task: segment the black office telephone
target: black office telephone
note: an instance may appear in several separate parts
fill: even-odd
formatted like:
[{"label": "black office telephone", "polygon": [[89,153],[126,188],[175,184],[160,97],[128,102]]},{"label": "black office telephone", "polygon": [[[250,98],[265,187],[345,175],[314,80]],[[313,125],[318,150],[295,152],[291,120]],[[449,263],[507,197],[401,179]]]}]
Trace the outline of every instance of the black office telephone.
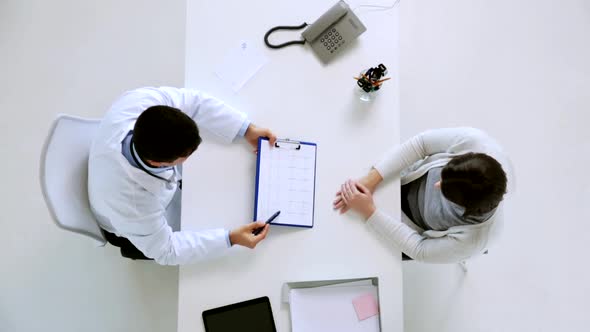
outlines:
[{"label": "black office telephone", "polygon": [[[315,52],[322,62],[328,62],[336,56],[346,45],[366,31],[366,28],[350,8],[344,1],[339,1],[313,23],[309,25],[306,22],[299,26],[278,26],[268,31],[265,35],[264,39],[267,46],[271,48],[280,48],[291,45],[309,43],[313,51]],[[269,43],[268,38],[272,32],[279,30],[297,30],[306,28],[302,33],[303,40],[292,41],[276,45]]]}]

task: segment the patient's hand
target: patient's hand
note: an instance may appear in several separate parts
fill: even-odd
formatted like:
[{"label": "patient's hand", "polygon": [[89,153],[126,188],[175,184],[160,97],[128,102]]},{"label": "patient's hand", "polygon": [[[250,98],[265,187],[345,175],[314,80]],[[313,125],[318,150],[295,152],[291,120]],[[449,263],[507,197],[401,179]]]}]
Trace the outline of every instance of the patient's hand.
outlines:
[{"label": "patient's hand", "polygon": [[366,220],[374,213],[376,209],[371,192],[367,187],[360,183],[352,180],[349,180],[341,186],[341,190],[337,194],[337,199],[334,203],[334,208],[340,210],[340,214],[352,209],[357,212]]},{"label": "patient's hand", "polygon": [[340,189],[336,194],[336,198],[333,202],[333,209],[335,210],[339,210],[340,215],[341,214],[346,213],[349,209],[349,208],[345,203],[342,197],[342,194]]},{"label": "patient's hand", "polygon": [[[374,193],[379,183],[383,181],[383,178],[376,169],[372,168],[368,174],[356,181],[365,187],[371,194]],[[345,202],[342,198],[342,190],[340,190],[336,193],[336,197],[333,203],[333,209],[338,210],[342,214],[347,212],[350,208]]]}]

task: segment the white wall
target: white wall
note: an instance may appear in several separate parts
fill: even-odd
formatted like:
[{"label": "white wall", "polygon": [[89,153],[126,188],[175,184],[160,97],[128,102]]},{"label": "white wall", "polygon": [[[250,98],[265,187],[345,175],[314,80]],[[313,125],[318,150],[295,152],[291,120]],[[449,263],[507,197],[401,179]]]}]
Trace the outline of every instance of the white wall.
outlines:
[{"label": "white wall", "polygon": [[185,1],[129,0],[78,1],[72,0],[43,1],[1,0],[0,6],[0,133],[2,162],[0,172],[3,176],[0,189],[1,204],[0,223],[2,231],[0,238],[0,331],[176,331],[177,284],[178,272],[176,268],[122,259],[114,248],[96,248],[86,239],[59,229],[52,223],[42,198],[38,181],[38,163],[41,147],[52,120],[60,112],[84,116],[99,117],[105,112],[115,97],[127,89],[144,85],[182,85],[184,80]]},{"label": "white wall", "polygon": [[488,255],[471,262],[468,274],[464,275],[457,265],[446,266],[406,263],[404,272],[405,318],[406,331],[589,331],[590,273],[588,253],[590,234],[590,177],[586,169],[590,161],[590,111],[590,2],[582,0],[549,1],[545,0],[462,0],[401,0],[401,83],[402,135],[406,138],[427,128],[461,125],[479,126],[501,141],[513,159],[517,177],[517,190],[506,203],[506,222],[502,240]]}]

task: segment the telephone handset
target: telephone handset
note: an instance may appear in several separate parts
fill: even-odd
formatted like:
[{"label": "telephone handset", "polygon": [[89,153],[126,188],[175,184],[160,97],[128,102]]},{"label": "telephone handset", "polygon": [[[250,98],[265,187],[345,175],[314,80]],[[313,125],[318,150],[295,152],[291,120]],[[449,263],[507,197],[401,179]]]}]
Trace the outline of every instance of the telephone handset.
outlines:
[{"label": "telephone handset", "polygon": [[[367,29],[344,1],[339,1],[320,17],[311,25],[304,23],[299,26],[278,26],[268,31],[265,35],[264,39],[265,43],[268,47],[276,49],[291,45],[309,43],[313,51],[315,52],[322,62],[327,62],[334,58],[347,44],[367,30]],[[271,44],[268,40],[269,35],[275,31],[280,30],[297,30],[306,28],[302,33],[303,40],[292,41],[277,45]]]}]

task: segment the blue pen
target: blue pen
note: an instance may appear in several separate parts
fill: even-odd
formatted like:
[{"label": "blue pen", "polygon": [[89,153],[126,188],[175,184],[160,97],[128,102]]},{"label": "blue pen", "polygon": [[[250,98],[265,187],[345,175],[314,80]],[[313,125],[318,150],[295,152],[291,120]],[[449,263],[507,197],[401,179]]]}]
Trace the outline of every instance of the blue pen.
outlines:
[{"label": "blue pen", "polygon": [[271,223],[277,217],[278,217],[281,211],[280,210],[275,213],[265,222],[265,226],[261,227],[258,228],[253,231],[253,233],[255,236],[261,233],[266,225]]}]

